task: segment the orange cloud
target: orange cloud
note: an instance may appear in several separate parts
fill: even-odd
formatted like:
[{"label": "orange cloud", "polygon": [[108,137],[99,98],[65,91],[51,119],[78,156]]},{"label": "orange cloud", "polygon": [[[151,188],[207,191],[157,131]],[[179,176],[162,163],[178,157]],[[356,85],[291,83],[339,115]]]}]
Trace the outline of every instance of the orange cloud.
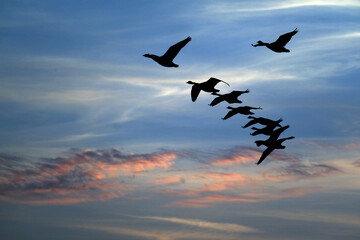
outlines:
[{"label": "orange cloud", "polygon": [[157,178],[155,179],[155,183],[159,185],[168,184],[173,184],[182,183],[186,180],[181,176],[175,175],[174,176],[166,177]]},{"label": "orange cloud", "polygon": [[165,206],[168,206],[190,207],[198,208],[209,207],[211,204],[221,202],[258,202],[261,200],[252,198],[222,195],[218,194],[216,195],[212,195],[200,198],[194,199],[188,199],[175,201]]},{"label": "orange cloud", "polygon": [[236,148],[228,150],[228,156],[223,157],[211,162],[211,165],[215,166],[219,166],[226,165],[231,166],[237,164],[244,164],[256,162],[260,157],[261,153],[256,151],[252,149],[241,147],[236,147]]},{"label": "orange cloud", "polygon": [[270,193],[247,193],[235,195],[228,195],[222,194],[210,195],[193,199],[186,199],[175,201],[165,206],[171,206],[200,208],[209,207],[216,203],[235,202],[244,202],[253,203],[274,200],[285,198],[294,197],[298,197],[315,192],[316,192],[322,189],[318,187],[312,187],[308,188],[296,188],[284,189],[276,192]]},{"label": "orange cloud", "polygon": [[114,149],[107,151],[93,151],[88,149],[83,151],[75,153],[72,157],[66,158],[43,159],[32,166],[25,164],[15,166],[10,156],[8,162],[4,159],[0,159],[8,166],[6,171],[1,171],[0,182],[2,191],[0,199],[9,201],[13,201],[32,204],[70,204],[91,201],[102,201],[123,196],[128,192],[132,190],[132,186],[126,186],[119,183],[114,179],[115,175],[110,170],[114,170],[134,173],[153,170],[157,167],[167,168],[173,164],[173,159],[177,157],[176,153],[162,152],[147,154],[132,154],[126,155]]}]

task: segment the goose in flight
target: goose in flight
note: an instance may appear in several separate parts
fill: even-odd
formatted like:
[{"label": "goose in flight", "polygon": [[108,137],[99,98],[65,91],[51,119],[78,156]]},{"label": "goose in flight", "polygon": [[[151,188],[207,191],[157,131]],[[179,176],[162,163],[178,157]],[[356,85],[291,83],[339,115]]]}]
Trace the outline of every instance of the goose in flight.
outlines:
[{"label": "goose in flight", "polygon": [[269,43],[265,43],[261,41],[258,41],[257,44],[251,44],[253,47],[264,46],[275,52],[281,53],[282,52],[290,52],[290,50],[286,49],[285,46],[298,31],[297,27],[296,29],[291,32],[289,32],[280,36],[275,42]]},{"label": "goose in flight", "polygon": [[229,104],[236,103],[242,103],[242,101],[238,100],[238,97],[243,94],[245,93],[249,93],[250,92],[248,88],[247,90],[243,91],[232,91],[231,93],[223,94],[223,95],[216,93],[212,93],[212,95],[215,95],[219,97],[217,97],[208,105],[213,106],[214,106],[220,103],[221,102],[225,101],[229,103]]},{"label": "goose in flight", "polygon": [[254,132],[249,135],[255,136],[260,134],[267,135],[272,135],[274,131],[274,129],[278,126],[274,125],[270,125],[272,126],[267,126],[263,128],[259,129],[260,128],[253,127],[250,129],[255,130]]},{"label": "goose in flight", "polygon": [[257,109],[263,109],[260,107],[256,108],[254,107],[246,106],[242,106],[235,108],[228,106],[227,109],[231,109],[230,110],[224,118],[221,119],[225,120],[237,114],[250,115],[255,114],[250,110]]},{"label": "goose in flight", "polygon": [[190,81],[186,82],[189,84],[193,84],[191,92],[191,97],[193,102],[195,102],[201,90],[202,91],[208,92],[211,93],[215,93],[220,91],[217,89],[215,89],[216,84],[217,84],[220,82],[222,82],[228,85],[229,87],[229,84],[224,81],[212,77],[206,81],[201,83],[197,83]]},{"label": "goose in flight", "polygon": [[282,122],[282,118],[276,121],[269,119],[261,117],[255,118],[257,117],[249,116],[247,117],[250,119],[252,119],[245,125],[241,127],[246,128],[250,126],[258,123],[264,125],[271,127],[274,126],[274,129],[276,126],[281,127],[280,122]]},{"label": "goose in flight", "polygon": [[292,136],[290,137],[279,139],[273,140],[265,143],[264,145],[268,147],[267,148],[262,154],[258,162],[257,163],[258,166],[270,153],[276,149],[284,149],[287,147],[281,144],[287,140],[295,138],[296,137]]},{"label": "goose in flight", "polygon": [[173,64],[173,60],[177,55],[182,48],[190,41],[191,41],[191,37],[190,36],[185,39],[175,44],[168,49],[164,55],[160,56],[159,56],[152,54],[145,54],[142,56],[150,58],[157,62],[159,64],[165,67],[176,67],[180,66],[174,63]]},{"label": "goose in flight", "polygon": [[276,141],[279,137],[281,133],[285,131],[285,130],[289,128],[289,125],[285,125],[287,126],[281,127],[279,128],[274,131],[273,132],[268,139],[264,141],[265,140],[259,140],[255,141],[256,144],[259,148],[262,144],[263,145],[267,146],[270,143],[272,143]]}]

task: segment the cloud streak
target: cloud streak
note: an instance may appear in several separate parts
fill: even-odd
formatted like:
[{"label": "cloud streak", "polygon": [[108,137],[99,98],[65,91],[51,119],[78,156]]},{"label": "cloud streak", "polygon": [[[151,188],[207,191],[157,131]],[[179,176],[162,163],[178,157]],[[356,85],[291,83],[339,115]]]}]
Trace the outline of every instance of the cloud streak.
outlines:
[{"label": "cloud streak", "polygon": [[147,171],[151,171],[157,168],[168,168],[174,163],[173,160],[177,157],[175,153],[167,152],[158,152],[147,154],[124,154],[115,149],[109,150],[97,150],[95,151],[87,149],[76,153],[70,157],[62,157],[51,159],[43,159],[33,164],[29,165],[26,160],[18,161],[13,161],[17,157],[12,157],[8,155],[2,155],[0,164],[2,165],[0,173],[0,199],[5,200],[31,204],[70,204],[91,201],[103,201],[124,196],[132,190],[132,186],[123,184],[117,177],[129,174],[136,174]]},{"label": "cloud streak", "polygon": [[172,218],[168,217],[150,216],[138,216],[138,218],[148,219],[162,221],[175,223],[180,224],[193,226],[201,228],[205,228],[210,229],[223,231],[234,232],[256,232],[257,230],[253,228],[237,224],[225,223],[211,222],[198,219],[194,219]]},{"label": "cloud streak", "polygon": [[337,0],[332,0],[328,1],[324,0],[310,0],[308,1],[282,1],[272,2],[270,5],[268,2],[264,1],[256,6],[248,8],[247,6],[252,4],[247,2],[245,7],[242,3],[213,4],[206,7],[207,11],[217,13],[229,14],[230,13],[247,13],[260,12],[291,9],[297,8],[308,7],[360,7],[360,3],[358,1],[350,0],[339,1]]}]

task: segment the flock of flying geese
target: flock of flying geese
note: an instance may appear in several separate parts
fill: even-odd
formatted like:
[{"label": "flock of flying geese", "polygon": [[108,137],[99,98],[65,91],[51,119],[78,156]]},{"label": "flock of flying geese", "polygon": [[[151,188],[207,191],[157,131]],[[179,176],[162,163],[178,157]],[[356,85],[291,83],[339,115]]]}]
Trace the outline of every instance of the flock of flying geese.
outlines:
[{"label": "flock of flying geese", "polygon": [[[276,149],[285,149],[285,145],[282,145],[284,141],[295,138],[294,136],[283,138],[279,138],[282,132],[289,128],[289,125],[281,126],[282,119],[277,120],[273,120],[261,117],[247,116],[251,120],[245,125],[241,127],[245,128],[257,124],[263,125],[263,128],[252,127],[251,129],[255,131],[250,135],[255,136],[260,134],[270,136],[265,140],[256,140],[255,144],[259,147],[263,145],[266,147],[257,163],[260,164],[270,153]],[[241,94],[250,93],[249,89],[242,91],[233,91],[229,93],[223,94],[218,93],[220,90],[214,88],[220,81],[230,86],[230,85],[224,81],[216,78],[211,77],[209,80],[199,83],[188,81],[187,83],[193,85],[191,91],[191,98],[193,102],[195,102],[201,91],[208,92],[215,96],[216,96],[209,105],[214,106],[225,101],[230,104],[240,104],[243,102],[238,99]],[[172,62],[179,52],[191,39],[191,37],[187,37],[187,38],[171,46],[161,57],[153,54],[145,54],[142,56],[150,58],[157,62],[159,64],[165,67],[176,67],[180,66]],[[264,46],[273,51],[278,53],[291,51],[285,48],[285,46],[298,31],[297,27],[294,31],[282,35],[274,42],[270,43],[266,43],[259,41],[255,45],[251,44],[253,47]],[[228,106],[229,112],[221,119],[225,120],[237,114],[247,115],[251,115],[255,114],[250,110],[261,110],[261,107],[256,107],[244,106],[234,107]]]}]

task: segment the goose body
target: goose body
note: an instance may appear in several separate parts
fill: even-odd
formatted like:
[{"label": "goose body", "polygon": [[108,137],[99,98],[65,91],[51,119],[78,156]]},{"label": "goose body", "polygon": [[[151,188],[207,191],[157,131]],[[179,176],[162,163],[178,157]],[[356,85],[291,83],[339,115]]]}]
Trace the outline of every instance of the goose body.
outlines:
[{"label": "goose body", "polygon": [[252,119],[245,125],[241,127],[246,128],[250,126],[255,124],[259,124],[275,128],[276,126],[281,127],[280,122],[282,122],[282,121],[281,117],[280,119],[276,121],[269,119],[261,117],[255,118],[257,117],[250,116],[247,118]]},{"label": "goose body", "polygon": [[228,102],[229,104],[236,103],[242,103],[242,101],[238,100],[238,97],[243,94],[245,93],[249,93],[250,92],[248,89],[244,91],[232,91],[231,93],[223,94],[223,95],[216,93],[211,93],[214,95],[218,96],[208,105],[213,106],[214,106],[224,101]]},{"label": "goose body", "polygon": [[265,142],[267,143],[263,144],[267,146],[267,148],[262,154],[257,164],[258,165],[271,153],[276,149],[284,149],[287,147],[281,144],[287,140],[295,138],[296,137],[292,136],[290,137],[279,139],[273,141]]},{"label": "goose body", "polygon": [[291,32],[289,32],[280,36],[279,37],[275,42],[269,43],[265,43],[261,41],[258,41],[256,45],[252,44],[253,47],[264,46],[273,51],[278,53],[285,52],[290,52],[290,50],[285,48],[285,46],[298,31],[297,27],[296,29]]},{"label": "goose body", "polygon": [[191,41],[191,37],[187,37],[187,38],[175,44],[168,49],[164,55],[160,56],[159,56],[152,54],[145,54],[142,56],[150,58],[157,62],[159,64],[165,67],[176,67],[180,66],[174,63],[173,64],[173,60],[184,46],[190,41]]},{"label": "goose body", "polygon": [[269,136],[273,134],[274,130],[277,127],[273,125],[274,126],[267,126],[263,128],[259,129],[260,128],[253,127],[250,129],[255,130],[254,132],[249,135],[255,136],[261,134],[265,135],[269,135]]},{"label": "goose body", "polygon": [[193,102],[195,102],[197,98],[201,91],[203,91],[211,93],[216,93],[220,91],[217,89],[215,89],[215,86],[220,82],[222,82],[228,85],[229,87],[229,84],[222,80],[211,77],[211,78],[204,82],[200,83],[198,83],[190,81],[186,82],[189,84],[193,84],[191,92],[191,97]]},{"label": "goose body", "polygon": [[257,109],[263,109],[260,107],[256,108],[254,107],[246,106],[242,106],[235,108],[234,108],[230,106],[226,108],[230,110],[224,118],[221,119],[225,120],[237,114],[248,115],[250,115],[255,114],[250,110]]},{"label": "goose body", "polygon": [[285,130],[289,128],[289,125],[285,125],[287,126],[281,127],[279,128],[274,131],[273,132],[267,140],[263,141],[264,140],[259,140],[255,141],[255,142],[258,147],[262,145],[268,146],[267,145],[270,143],[272,143],[276,141],[279,137],[281,133],[285,131]]}]

